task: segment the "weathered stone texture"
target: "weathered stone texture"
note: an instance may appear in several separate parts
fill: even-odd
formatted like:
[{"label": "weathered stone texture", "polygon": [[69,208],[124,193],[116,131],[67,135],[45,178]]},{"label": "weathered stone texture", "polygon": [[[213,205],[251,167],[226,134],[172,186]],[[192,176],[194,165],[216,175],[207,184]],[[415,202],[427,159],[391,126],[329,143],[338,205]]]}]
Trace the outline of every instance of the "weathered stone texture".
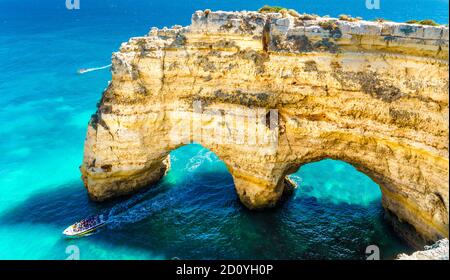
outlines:
[{"label": "weathered stone texture", "polygon": [[[88,127],[82,171],[82,176],[92,199],[101,200],[133,192],[158,180],[165,173],[168,153],[192,139],[216,153],[226,164],[234,179],[236,190],[242,202],[250,209],[274,206],[283,192],[285,176],[297,170],[301,165],[326,158],[343,160],[352,164],[379,184],[383,194],[383,204],[398,225],[404,225],[420,235],[418,239],[424,243],[448,237],[449,185],[448,172],[448,28],[391,23],[376,23],[364,21],[350,22],[327,18],[309,20],[278,14],[262,14],[254,12],[195,12],[190,26],[151,30],[148,36],[135,38],[122,45],[119,52],[113,54],[112,81],[104,93],[98,108]],[[226,139],[233,139],[239,131],[222,113],[248,109],[277,109],[279,118],[276,129],[271,130],[263,121],[253,126],[244,118],[238,123],[271,139],[278,139],[275,145],[261,141],[254,144],[219,141],[213,133],[215,128],[227,128]],[[194,112],[193,102],[201,102],[204,110],[216,113],[205,119]],[[186,129],[195,122],[200,123],[200,128]],[[174,134],[181,135],[184,141],[174,140]]]}]

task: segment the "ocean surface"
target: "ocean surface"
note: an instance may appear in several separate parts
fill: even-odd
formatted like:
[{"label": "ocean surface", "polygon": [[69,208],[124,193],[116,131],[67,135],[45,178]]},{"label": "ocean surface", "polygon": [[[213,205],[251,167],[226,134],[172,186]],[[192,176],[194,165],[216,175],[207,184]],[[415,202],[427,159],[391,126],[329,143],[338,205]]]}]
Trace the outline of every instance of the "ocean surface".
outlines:
[{"label": "ocean surface", "polygon": [[[111,53],[130,37],[146,34],[152,26],[189,25],[191,14],[197,9],[254,10],[265,4],[285,6],[304,12],[335,16],[346,14],[372,19],[381,18],[398,21],[430,18],[440,23],[448,23],[448,0],[381,0],[381,10],[366,10],[365,0],[218,1],[196,0],[169,1],[131,0],[80,0],[80,10],[66,10],[65,0],[0,0],[0,259],[66,259],[70,256],[72,245],[77,246],[82,259],[365,259],[365,247],[373,244],[379,246],[382,258],[390,259],[400,252],[411,252],[410,248],[398,238],[384,219],[379,186],[345,162],[327,160],[303,166],[291,177],[301,185],[281,207],[265,211],[249,211],[240,204],[234,190],[232,178],[223,163],[211,152],[196,144],[185,146],[172,152],[172,170],[157,184],[134,196],[101,204],[89,201],[78,170],[83,154],[83,144],[88,120],[111,76],[107,69],[76,75],[78,69],[104,66],[110,63]],[[112,214],[108,226],[94,235],[78,239],[65,239],[61,233],[65,227],[78,220],[104,211]]]}]

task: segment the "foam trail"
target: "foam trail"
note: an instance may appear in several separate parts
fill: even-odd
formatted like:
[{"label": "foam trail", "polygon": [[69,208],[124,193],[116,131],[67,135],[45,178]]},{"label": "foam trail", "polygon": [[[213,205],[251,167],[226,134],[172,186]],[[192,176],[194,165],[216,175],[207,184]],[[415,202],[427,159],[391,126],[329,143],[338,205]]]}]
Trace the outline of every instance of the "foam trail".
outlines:
[{"label": "foam trail", "polygon": [[131,198],[123,202],[117,204],[110,209],[108,215],[110,218],[109,220],[116,215],[129,210],[130,208],[139,203],[147,197],[147,196],[160,192],[162,188],[162,186],[155,186],[143,193],[135,195]]},{"label": "foam trail", "polygon": [[186,165],[183,169],[186,171],[185,176],[185,182],[180,186],[173,188],[166,189],[163,183],[148,190],[112,207],[109,212],[107,226],[110,229],[118,228],[126,224],[135,223],[140,221],[155,213],[162,211],[168,208],[172,208],[173,204],[180,199],[183,195],[179,190],[179,188],[188,188],[188,186],[195,176],[195,172],[197,168],[206,163],[220,161],[215,158],[213,153],[205,149],[201,149],[195,156],[191,157]]},{"label": "foam trail", "polygon": [[91,68],[84,69],[86,68],[79,69],[77,72],[79,74],[83,74],[89,72],[96,71],[104,69],[111,67],[111,64],[104,66],[101,67]]},{"label": "foam trail", "polygon": [[135,204],[134,206],[123,212],[114,215],[109,217],[108,222],[108,228],[112,229],[117,228],[125,224],[131,223],[135,223],[144,219],[149,216],[166,208],[170,205],[173,200],[167,192],[162,194],[158,194],[149,200],[145,200],[140,203]]}]

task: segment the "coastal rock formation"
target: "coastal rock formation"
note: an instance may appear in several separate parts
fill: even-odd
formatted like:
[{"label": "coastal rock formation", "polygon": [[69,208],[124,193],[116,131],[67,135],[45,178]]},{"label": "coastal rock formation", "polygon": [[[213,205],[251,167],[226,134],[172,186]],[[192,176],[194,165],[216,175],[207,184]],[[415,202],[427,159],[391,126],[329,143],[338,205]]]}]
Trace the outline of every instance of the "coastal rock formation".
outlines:
[{"label": "coastal rock formation", "polygon": [[410,255],[404,254],[400,254],[397,258],[397,260],[449,260],[449,240],[447,239],[443,239],[436,242],[436,243],[431,246],[425,246],[425,247],[423,251],[417,251]]},{"label": "coastal rock formation", "polygon": [[81,169],[83,180],[92,199],[100,200],[131,193],[160,179],[167,169],[169,152],[192,141],[202,144],[224,161],[234,180],[236,190],[242,203],[252,209],[275,206],[285,189],[284,178],[304,164],[328,158],[346,161],[378,183],[383,194],[382,203],[395,226],[406,239],[419,246],[448,236],[449,191],[448,146],[448,60],[449,28],[385,22],[353,21],[277,13],[197,11],[193,16],[191,26],[159,29],[153,28],[147,36],[131,38],[112,56],[112,81],[106,89],[88,126],[84,157]]}]

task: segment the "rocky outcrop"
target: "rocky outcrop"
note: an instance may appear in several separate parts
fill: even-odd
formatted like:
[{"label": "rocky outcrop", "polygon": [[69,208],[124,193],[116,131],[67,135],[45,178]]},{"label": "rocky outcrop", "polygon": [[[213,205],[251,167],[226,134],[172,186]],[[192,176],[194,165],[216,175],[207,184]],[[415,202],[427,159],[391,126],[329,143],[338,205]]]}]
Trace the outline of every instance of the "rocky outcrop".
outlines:
[{"label": "rocky outcrop", "polygon": [[383,194],[383,205],[397,228],[411,242],[422,245],[448,236],[449,191],[448,183],[448,28],[384,22],[346,21],[328,18],[314,18],[273,13],[198,11],[192,17],[192,24],[187,27],[176,26],[170,29],[152,29],[147,36],[132,38],[112,56],[112,81],[104,92],[97,111],[89,123],[81,172],[90,196],[97,201],[133,192],[158,180],[166,172],[169,152],[194,140],[208,148],[224,161],[233,177],[236,190],[243,204],[253,209],[275,206],[285,189],[284,178],[304,164],[328,158],[346,161],[378,183]]},{"label": "rocky outcrop", "polygon": [[396,258],[399,260],[449,260],[449,243],[448,239],[442,239],[437,242],[431,246],[425,246],[424,250],[415,252],[414,253],[410,255],[405,254],[401,254]]}]

